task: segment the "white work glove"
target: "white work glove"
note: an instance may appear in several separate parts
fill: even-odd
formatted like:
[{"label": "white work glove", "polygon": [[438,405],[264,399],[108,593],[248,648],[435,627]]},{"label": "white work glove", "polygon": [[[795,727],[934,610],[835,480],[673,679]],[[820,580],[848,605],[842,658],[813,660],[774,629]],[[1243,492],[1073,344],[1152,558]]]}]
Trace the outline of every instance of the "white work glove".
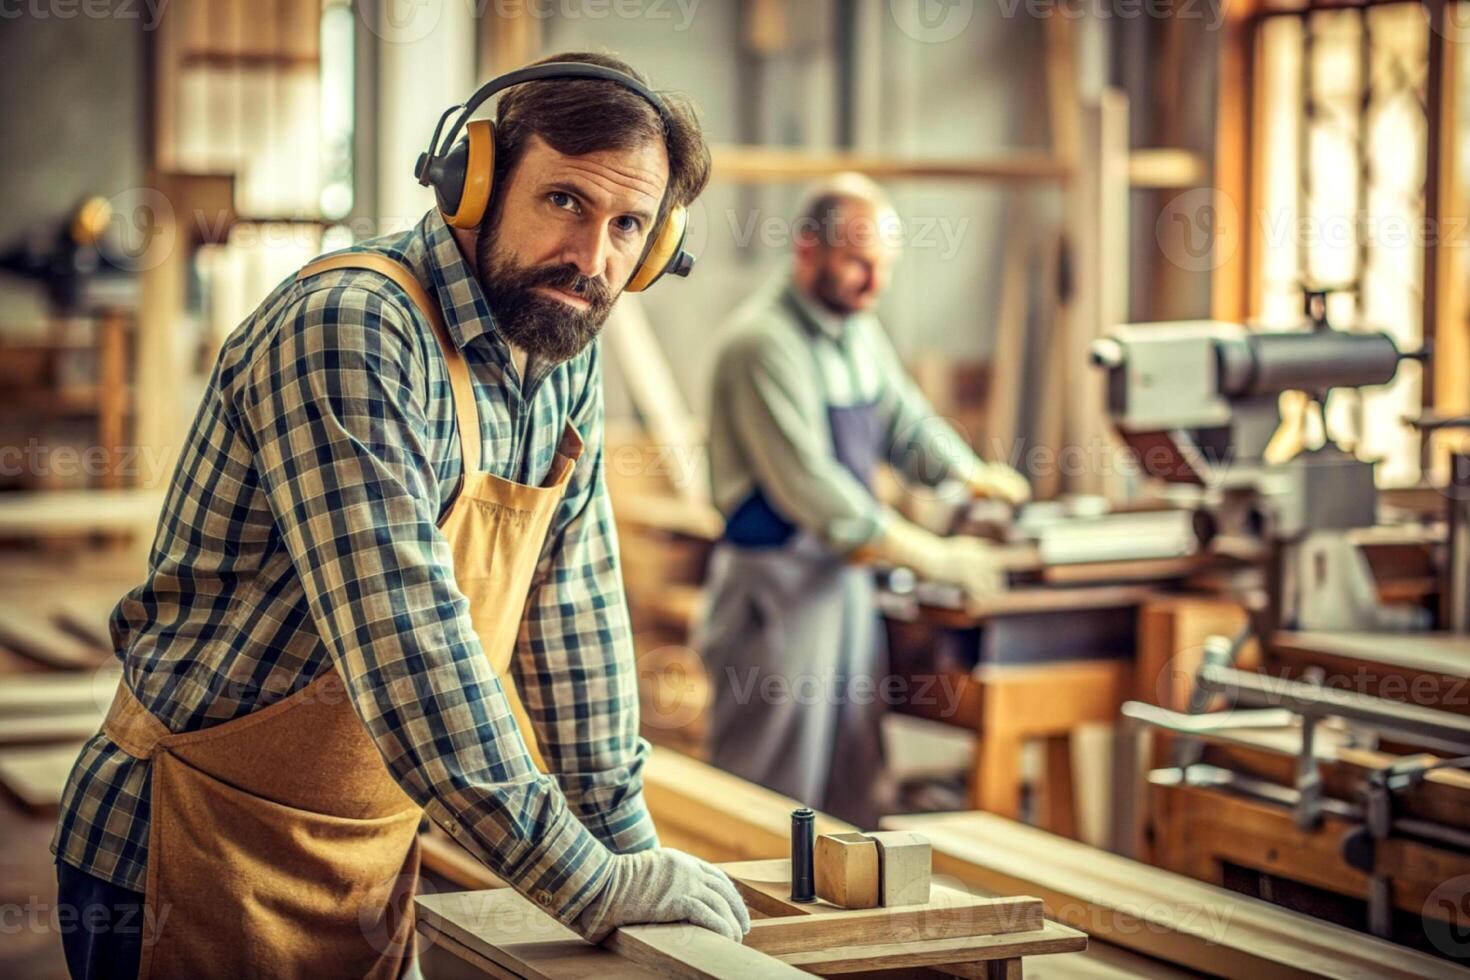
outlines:
[{"label": "white work glove", "polygon": [[615,854],[608,882],[577,919],[577,929],[589,942],[599,942],[615,929],[629,924],[689,922],[740,943],[751,924],[745,903],[726,874],[710,864],[680,850],[659,847],[628,854]]},{"label": "white work glove", "polygon": [[1026,478],[1018,471],[1007,465],[999,463],[982,463],[966,483],[971,495],[980,499],[994,499],[1017,505],[1031,500],[1031,488]]},{"label": "white work glove", "polygon": [[872,545],[872,554],[880,560],[892,565],[911,568],[922,578],[960,587],[969,599],[981,599],[1004,589],[1003,569],[992,546],[987,542],[974,537],[961,535],[945,537],[932,534],[895,515],[891,517],[887,528]]}]

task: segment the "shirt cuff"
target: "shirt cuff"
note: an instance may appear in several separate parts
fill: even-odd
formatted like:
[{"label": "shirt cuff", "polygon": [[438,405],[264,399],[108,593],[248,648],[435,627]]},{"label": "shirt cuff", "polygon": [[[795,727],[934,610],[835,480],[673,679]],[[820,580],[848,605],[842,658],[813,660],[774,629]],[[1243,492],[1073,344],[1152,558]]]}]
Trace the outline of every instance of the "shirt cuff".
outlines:
[{"label": "shirt cuff", "polygon": [[518,892],[564,924],[572,927],[582,911],[604,887],[611,870],[613,855],[565,806],[560,809],[552,824],[539,833],[518,862],[495,861],[484,839],[464,826],[435,800],[426,811],[449,835],[490,867]]},{"label": "shirt cuff", "polygon": [[643,795],[641,790],[612,807],[579,814],[579,818],[605,846],[615,853],[625,854],[657,847],[659,843],[655,826]]}]

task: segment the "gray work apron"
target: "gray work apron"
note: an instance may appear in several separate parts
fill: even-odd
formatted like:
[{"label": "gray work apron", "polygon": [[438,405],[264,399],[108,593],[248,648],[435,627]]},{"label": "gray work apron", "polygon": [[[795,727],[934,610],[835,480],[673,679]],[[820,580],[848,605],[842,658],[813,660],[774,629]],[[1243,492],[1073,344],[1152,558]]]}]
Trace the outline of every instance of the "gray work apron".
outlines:
[{"label": "gray work apron", "polygon": [[[713,698],[708,728],[711,761],[717,766],[863,828],[876,829],[885,783],[881,737],[886,653],[879,624],[872,569],[847,562],[809,533],[784,521],[759,490],[732,517],[725,538],[715,547],[706,584],[706,610],[695,639],[711,679]],[[877,402],[839,407],[827,404],[834,456],[868,488],[886,443]],[[750,513],[765,514],[760,531],[748,532]],[[786,300],[795,315],[806,317],[789,295]]]}]

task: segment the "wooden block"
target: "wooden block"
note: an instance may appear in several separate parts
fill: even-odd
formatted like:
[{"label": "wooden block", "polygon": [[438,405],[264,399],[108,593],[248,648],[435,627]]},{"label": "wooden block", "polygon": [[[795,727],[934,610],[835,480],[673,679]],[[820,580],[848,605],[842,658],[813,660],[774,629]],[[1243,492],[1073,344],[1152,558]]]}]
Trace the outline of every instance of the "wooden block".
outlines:
[{"label": "wooden block", "polygon": [[927,903],[929,899],[931,878],[931,852],[929,840],[920,834],[903,831],[887,831],[868,834],[878,845],[880,880],[880,904],[886,907]]},{"label": "wooden block", "polygon": [[879,864],[877,843],[861,832],[818,836],[814,851],[814,869],[816,893],[822,899],[847,909],[871,909],[879,906]]}]

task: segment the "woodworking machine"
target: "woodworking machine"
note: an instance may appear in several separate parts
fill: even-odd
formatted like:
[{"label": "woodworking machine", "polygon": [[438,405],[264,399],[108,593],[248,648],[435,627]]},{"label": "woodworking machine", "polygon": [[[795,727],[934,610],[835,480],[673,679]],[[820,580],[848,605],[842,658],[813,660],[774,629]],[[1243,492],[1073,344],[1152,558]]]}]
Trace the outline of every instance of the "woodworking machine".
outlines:
[{"label": "woodworking machine", "polygon": [[1377,504],[1373,462],[1361,460],[1333,444],[1301,452],[1285,462],[1271,462],[1266,451],[1281,424],[1280,396],[1287,391],[1304,391],[1321,406],[1331,389],[1383,386],[1394,378],[1402,360],[1423,355],[1401,352],[1386,333],[1347,333],[1333,329],[1322,314],[1323,293],[1311,293],[1307,302],[1314,321],[1308,330],[1263,333],[1232,323],[1209,321],[1125,325],[1092,345],[1091,360],[1106,372],[1107,407],[1114,426],[1145,474],[1167,482],[1200,487],[1202,534],[1218,551],[1256,560],[1266,573],[1267,617],[1261,629],[1359,630],[1414,629],[1428,626],[1422,610],[1384,607],[1379,603],[1366,559],[1348,533],[1375,524]]}]

